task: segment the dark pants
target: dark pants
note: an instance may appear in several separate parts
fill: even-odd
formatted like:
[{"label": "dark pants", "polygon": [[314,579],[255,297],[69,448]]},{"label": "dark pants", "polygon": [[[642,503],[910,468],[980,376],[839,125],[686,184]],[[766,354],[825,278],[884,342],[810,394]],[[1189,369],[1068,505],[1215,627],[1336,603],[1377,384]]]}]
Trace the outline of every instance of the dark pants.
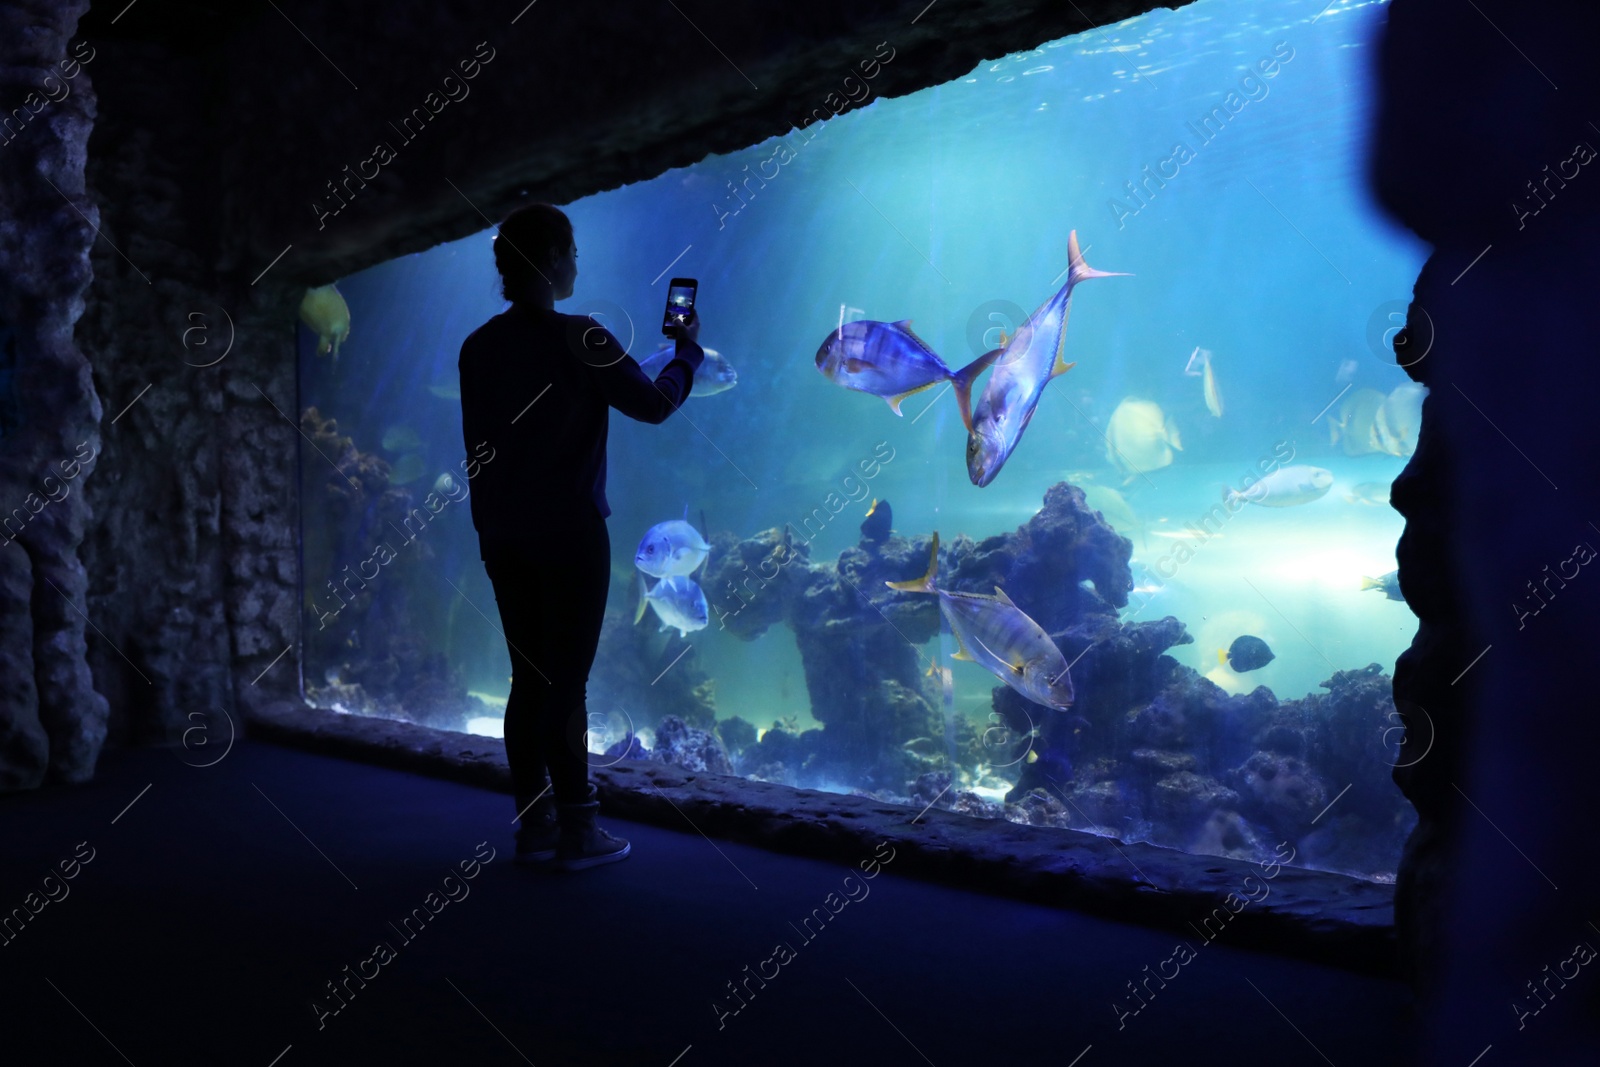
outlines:
[{"label": "dark pants", "polygon": [[557,803],[581,803],[587,799],[586,686],[602,629],[610,578],[610,540],[604,518],[588,503],[560,518],[552,518],[517,545],[485,549],[485,565],[494,590],[513,668],[513,680],[503,725],[506,753],[520,806],[542,791],[547,769]]}]

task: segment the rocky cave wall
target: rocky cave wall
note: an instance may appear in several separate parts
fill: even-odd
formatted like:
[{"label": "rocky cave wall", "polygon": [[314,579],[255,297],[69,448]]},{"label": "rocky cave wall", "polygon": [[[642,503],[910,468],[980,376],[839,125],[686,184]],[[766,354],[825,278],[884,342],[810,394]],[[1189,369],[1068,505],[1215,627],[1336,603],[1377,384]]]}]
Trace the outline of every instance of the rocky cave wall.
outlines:
[{"label": "rocky cave wall", "polygon": [[[630,7],[624,22],[611,9],[585,5],[236,3],[59,3],[34,0],[0,10],[5,110],[66,86],[0,144],[0,501],[32,518],[23,534],[0,551],[0,789],[89,777],[101,746],[176,738],[186,730],[233,730],[239,707],[298,695],[300,578],[294,312],[304,288],[483,229],[521,202],[573,200],[814,122],[880,96],[901,95],[961,75],[983,60],[1133,16],[1157,5],[1138,0],[913,5],[835,2],[772,8],[726,3]],[[95,459],[65,474],[80,449]],[[373,163],[380,140],[394,153]]]},{"label": "rocky cave wall", "polygon": [[1394,0],[1379,62],[1380,92],[1372,158],[1375,189],[1389,211],[1435,247],[1419,279],[1398,351],[1412,377],[1430,386],[1417,453],[1393,488],[1393,502],[1408,521],[1398,551],[1401,585],[1422,622],[1396,669],[1395,702],[1408,727],[1408,755],[1394,776],[1420,814],[1397,877],[1396,924],[1433,1009],[1425,1046],[1425,1062],[1469,1062],[1497,1045],[1523,1063],[1588,1063],[1600,1042],[1594,985],[1542,1018],[1545,1002],[1527,994],[1577,943],[1594,945],[1593,903],[1600,895],[1592,825],[1600,800],[1592,763],[1600,742],[1589,671],[1600,626],[1600,596],[1583,575],[1600,545],[1600,459],[1584,438],[1600,382],[1593,355],[1600,342],[1591,295],[1600,272],[1600,126],[1595,125],[1600,73],[1593,60],[1593,5],[1561,0],[1541,5],[1443,0]]},{"label": "rocky cave wall", "polygon": [[87,575],[78,552],[91,514],[85,491],[101,446],[102,403],[90,379],[90,361],[73,336],[91,281],[89,250],[100,215],[84,179],[84,152],[97,101],[67,43],[87,1],[32,0],[0,7],[0,36],[7,53],[0,69],[0,91],[9,99],[0,123],[0,510],[0,717],[0,789],[28,788],[48,778],[79,782],[91,776],[105,731],[109,704],[94,688],[85,657]]}]

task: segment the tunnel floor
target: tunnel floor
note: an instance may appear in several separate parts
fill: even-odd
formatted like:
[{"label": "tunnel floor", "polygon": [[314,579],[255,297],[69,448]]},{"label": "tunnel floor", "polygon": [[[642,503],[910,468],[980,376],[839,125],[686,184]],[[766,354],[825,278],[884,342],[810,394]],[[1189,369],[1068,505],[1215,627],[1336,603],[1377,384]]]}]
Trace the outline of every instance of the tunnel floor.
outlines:
[{"label": "tunnel floor", "polygon": [[1410,1060],[1411,995],[1400,983],[1201,940],[899,877],[887,849],[869,881],[860,868],[771,853],[750,846],[611,819],[605,824],[634,843],[624,863],[566,876],[512,864],[511,800],[494,791],[244,740],[213,765],[181,747],[109,752],[95,781],[0,799],[0,908],[14,920],[0,936],[0,1058],[17,1065],[481,1063],[699,1065],[1034,1062],[1054,1065],[1400,1063]]}]

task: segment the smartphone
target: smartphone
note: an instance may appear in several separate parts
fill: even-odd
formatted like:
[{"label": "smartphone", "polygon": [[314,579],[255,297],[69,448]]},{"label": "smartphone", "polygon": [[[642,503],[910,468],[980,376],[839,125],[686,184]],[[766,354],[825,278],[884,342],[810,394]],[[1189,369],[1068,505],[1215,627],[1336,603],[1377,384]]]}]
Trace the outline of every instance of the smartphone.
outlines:
[{"label": "smartphone", "polygon": [[663,320],[663,334],[670,335],[670,328],[675,323],[681,324],[687,322],[693,312],[697,288],[697,279],[680,277],[671,279]]}]

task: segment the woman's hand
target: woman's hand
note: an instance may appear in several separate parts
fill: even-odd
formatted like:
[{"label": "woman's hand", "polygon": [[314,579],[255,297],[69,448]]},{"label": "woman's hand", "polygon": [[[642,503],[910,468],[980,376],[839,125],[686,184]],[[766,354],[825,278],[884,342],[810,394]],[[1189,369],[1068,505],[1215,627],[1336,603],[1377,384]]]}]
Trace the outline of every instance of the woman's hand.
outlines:
[{"label": "woman's hand", "polygon": [[697,310],[692,308],[686,320],[681,322],[675,321],[668,325],[668,335],[676,341],[681,335],[698,344],[698,335],[700,323]]}]

